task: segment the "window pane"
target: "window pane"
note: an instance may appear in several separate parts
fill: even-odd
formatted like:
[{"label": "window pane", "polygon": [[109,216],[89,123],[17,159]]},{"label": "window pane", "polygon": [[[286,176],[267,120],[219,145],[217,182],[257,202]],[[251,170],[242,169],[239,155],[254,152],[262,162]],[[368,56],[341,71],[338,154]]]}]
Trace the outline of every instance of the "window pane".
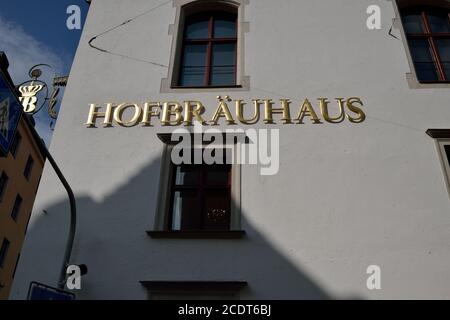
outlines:
[{"label": "window pane", "polygon": [[228,44],[217,44],[213,46],[212,68],[211,81],[212,85],[235,85],[235,71],[236,49],[236,43],[230,43]]},{"label": "window pane", "polygon": [[34,162],[33,158],[30,155],[29,157],[26,164],[24,172],[25,179],[26,177],[27,181],[30,177]]},{"label": "window pane", "polygon": [[444,12],[442,13],[434,13],[428,14],[428,19],[432,32],[439,33],[445,33],[450,32],[450,21],[448,15],[448,13]]},{"label": "window pane", "polygon": [[180,86],[189,87],[204,86],[205,67],[183,67],[181,71]]},{"label": "window pane", "polygon": [[435,65],[432,61],[431,63],[425,62],[415,62],[415,67],[417,75],[419,81],[435,81],[439,80],[439,79]]},{"label": "window pane", "polygon": [[210,166],[207,171],[207,175],[206,180],[207,185],[228,185],[229,183],[229,177],[231,166],[227,165],[222,165],[224,166]]},{"label": "window pane", "polygon": [[236,46],[235,43],[227,43],[225,44],[217,44],[213,46],[213,63],[212,61],[213,66],[233,66],[235,65],[236,55],[236,49],[235,51]]},{"label": "window pane", "polygon": [[176,170],[176,185],[181,186],[193,185],[197,185],[199,184],[200,174],[200,167],[196,166],[178,166]]},{"label": "window pane", "polygon": [[0,177],[0,202],[1,202],[5,193],[8,180],[8,177],[3,171]]},{"label": "window pane", "polygon": [[189,39],[204,39],[208,38],[209,19],[205,18],[199,20],[199,19],[189,22],[188,23],[186,27],[186,38]]},{"label": "window pane", "polygon": [[9,247],[10,243],[6,238],[4,239],[3,240],[0,249],[0,268],[3,268],[4,266],[4,262],[5,262]]},{"label": "window pane", "polygon": [[204,85],[205,70],[206,58],[207,45],[199,44],[201,45],[186,45],[184,50],[183,63],[183,67],[181,68],[180,83],[181,86],[200,86]]},{"label": "window pane", "polygon": [[444,71],[447,80],[450,79],[450,39],[437,39],[436,42],[437,48],[438,46],[439,53]]},{"label": "window pane", "polygon": [[209,230],[230,230],[230,206],[231,202],[229,189],[224,189],[222,190],[207,190],[205,200],[205,228]]},{"label": "window pane", "polygon": [[201,218],[200,209],[198,206],[197,191],[191,190],[185,191],[176,191],[174,195],[172,215],[172,222],[171,226],[172,230],[176,231],[183,230],[198,230],[201,225]]},{"label": "window pane", "polygon": [[236,21],[235,19],[231,19],[217,18],[214,22],[214,37],[217,38],[235,38],[236,36]]},{"label": "window pane", "polygon": [[436,41],[435,39],[438,48],[440,57],[442,62],[450,62],[450,39],[437,39]]},{"label": "window pane", "polygon": [[414,62],[431,62],[433,61],[428,40],[416,39],[409,39],[409,44],[412,56]]},{"label": "window pane", "polygon": [[402,17],[402,20],[404,28],[406,33],[424,33],[424,30],[422,16],[419,14],[409,14],[411,15],[406,15]]},{"label": "window pane", "polygon": [[450,145],[445,145],[444,147],[448,163],[450,166]]},{"label": "window pane", "polygon": [[197,67],[204,67],[206,63],[206,59],[207,45],[203,44],[191,44],[185,46],[184,53],[183,62],[183,66],[188,67],[196,66]]},{"label": "window pane", "polygon": [[447,81],[449,81],[450,79],[450,63],[444,63],[442,64],[443,66]]},{"label": "window pane", "polygon": [[22,199],[20,195],[17,195],[16,198],[11,214],[12,219],[15,221],[17,221],[20,211],[22,203]]}]

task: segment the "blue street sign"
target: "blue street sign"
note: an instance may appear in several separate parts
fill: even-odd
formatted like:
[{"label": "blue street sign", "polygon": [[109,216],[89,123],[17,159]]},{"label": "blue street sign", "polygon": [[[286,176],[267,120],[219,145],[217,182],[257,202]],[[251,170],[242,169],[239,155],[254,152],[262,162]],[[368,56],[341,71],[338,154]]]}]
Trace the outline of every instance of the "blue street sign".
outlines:
[{"label": "blue street sign", "polygon": [[31,282],[29,289],[28,296],[28,300],[51,300],[60,301],[75,300],[76,296],[72,293],[68,292],[58,289],[39,283],[35,282]]},{"label": "blue street sign", "polygon": [[0,153],[5,155],[8,153],[16,131],[23,109],[8,81],[6,79],[2,71],[0,69]]}]

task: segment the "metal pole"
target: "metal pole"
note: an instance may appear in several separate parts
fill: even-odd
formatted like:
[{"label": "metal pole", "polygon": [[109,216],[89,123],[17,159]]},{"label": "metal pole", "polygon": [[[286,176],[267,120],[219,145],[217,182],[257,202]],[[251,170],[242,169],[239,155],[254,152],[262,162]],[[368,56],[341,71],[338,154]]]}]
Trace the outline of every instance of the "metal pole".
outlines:
[{"label": "metal pole", "polygon": [[66,271],[69,264],[70,259],[75,236],[77,215],[76,214],[76,204],[75,197],[71,188],[52,156],[45,145],[41,140],[40,137],[36,137],[38,142],[41,146],[41,148],[63,185],[67,192],[69,198],[70,206],[70,229],[65,251],[63,263],[62,265],[58,282],[58,289],[64,289],[66,276]]}]

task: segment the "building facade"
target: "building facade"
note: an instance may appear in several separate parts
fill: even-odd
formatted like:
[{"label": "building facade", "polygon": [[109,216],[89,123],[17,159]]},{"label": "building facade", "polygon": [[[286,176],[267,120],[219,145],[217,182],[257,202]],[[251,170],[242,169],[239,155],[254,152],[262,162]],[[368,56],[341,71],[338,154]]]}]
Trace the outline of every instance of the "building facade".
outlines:
[{"label": "building facade", "polygon": [[[94,0],[91,6],[66,90],[50,150],[76,193],[79,216],[71,263],[88,265],[89,273],[82,277],[81,289],[75,291],[79,299],[239,298],[244,299],[383,299],[450,298],[450,200],[449,196],[450,94],[450,6],[447,1],[359,0],[216,0],[132,0]],[[31,280],[53,285],[57,283],[69,227],[69,209],[65,193],[51,169],[46,166],[11,295],[15,299],[25,299]],[[221,160],[226,149],[255,161],[213,163],[201,154]],[[176,162],[177,146],[172,139],[184,132],[195,142],[177,155],[185,161]],[[211,150],[204,138],[210,133],[225,138]]]},{"label": "building facade", "polygon": [[[4,300],[8,299],[9,295],[15,275],[16,267],[19,260],[22,247],[31,213],[44,165],[45,159],[36,141],[37,135],[34,130],[33,121],[23,114],[19,122],[10,151],[6,156],[0,157],[0,300]],[[7,67],[8,63],[5,55],[3,53],[0,57],[2,61],[2,72],[7,73]]]}]

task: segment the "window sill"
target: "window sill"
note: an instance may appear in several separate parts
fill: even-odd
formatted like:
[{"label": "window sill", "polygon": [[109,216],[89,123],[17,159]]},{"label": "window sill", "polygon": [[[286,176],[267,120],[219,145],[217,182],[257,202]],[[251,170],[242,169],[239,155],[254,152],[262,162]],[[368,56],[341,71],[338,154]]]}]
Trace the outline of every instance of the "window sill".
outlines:
[{"label": "window sill", "polygon": [[147,231],[147,233],[151,238],[156,239],[239,239],[245,236],[246,232],[242,230],[236,231]]},{"label": "window sill", "polygon": [[434,139],[449,139],[450,137],[450,129],[428,129],[426,132],[427,135]]}]

